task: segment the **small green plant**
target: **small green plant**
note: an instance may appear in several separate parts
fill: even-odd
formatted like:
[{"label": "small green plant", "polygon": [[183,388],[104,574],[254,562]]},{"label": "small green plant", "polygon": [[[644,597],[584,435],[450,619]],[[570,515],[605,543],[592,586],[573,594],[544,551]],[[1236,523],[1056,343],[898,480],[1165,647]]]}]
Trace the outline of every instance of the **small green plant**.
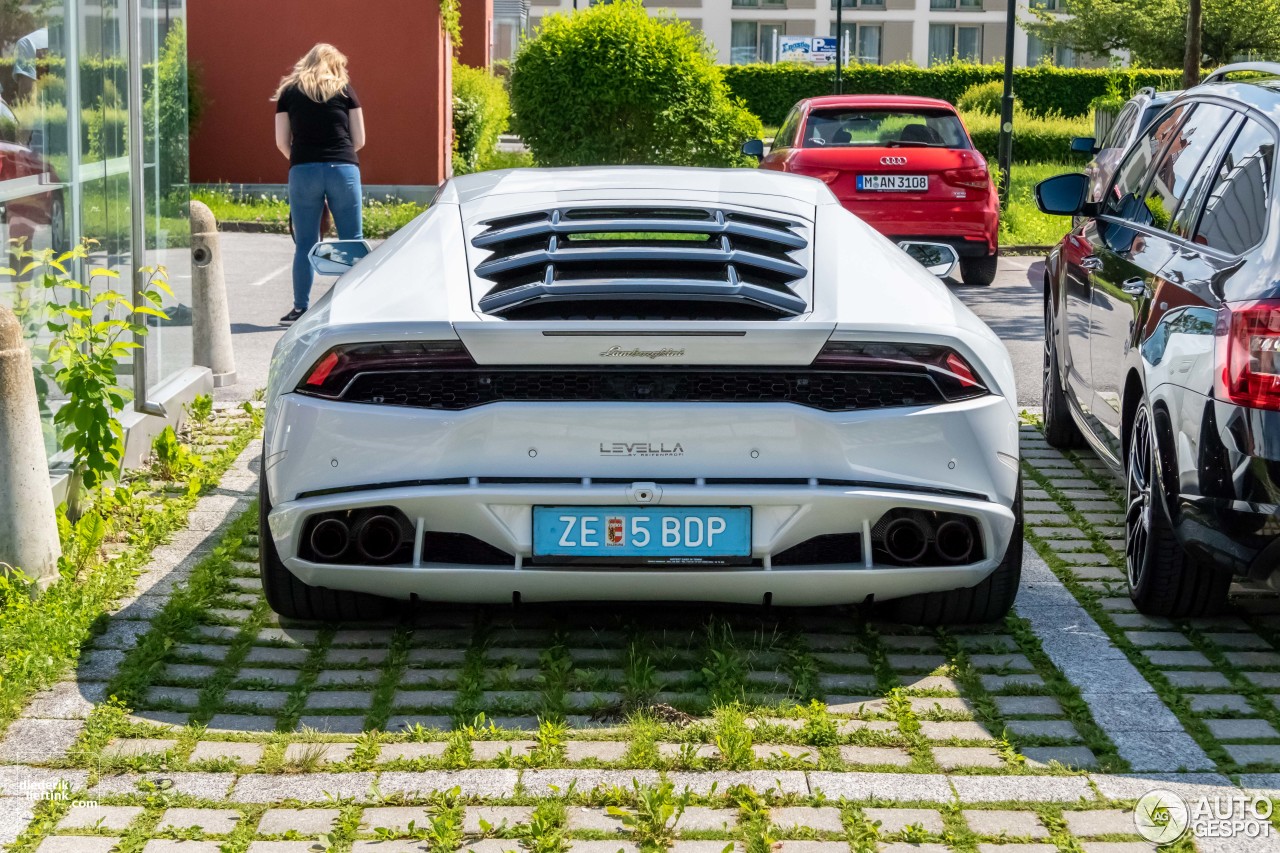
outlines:
[{"label": "small green plant", "polygon": [[190,403],[185,405],[184,408],[189,418],[193,423],[202,424],[212,419],[213,413],[213,400],[211,395],[203,394],[195,397]]},{"label": "small green plant", "polygon": [[839,743],[840,737],[836,721],[832,718],[825,704],[816,700],[812,700],[809,706],[804,710],[805,722],[800,735],[806,743],[816,746],[831,746]]},{"label": "small green plant", "polygon": [[568,726],[562,721],[544,719],[539,721],[539,728],[535,735],[535,746],[529,759],[529,763],[538,766],[544,766],[556,763],[560,759],[563,749],[563,745],[568,733]]},{"label": "small green plant", "polygon": [[679,795],[675,795],[673,782],[664,781],[655,786],[643,787],[634,780],[634,810],[615,806],[606,807],[607,813],[620,819],[624,827],[632,833],[642,850],[651,851],[664,850],[674,842],[676,825],[692,797],[688,790]]},{"label": "small green plant", "polygon": [[108,533],[108,527],[102,515],[98,511],[90,510],[73,522],[67,513],[65,505],[58,508],[57,519],[58,532],[63,551],[62,558],[63,567],[69,570],[70,577],[75,580],[79,580],[101,560],[103,553],[103,544]]},{"label": "small green plant", "polygon": [[914,822],[903,827],[900,833],[903,841],[910,844],[918,844],[923,843],[929,840],[930,834],[920,822]]},{"label": "small green plant", "polygon": [[1003,97],[1003,82],[994,80],[984,83],[976,84],[966,89],[956,101],[956,107],[963,112],[973,112],[991,115],[999,115],[1001,111],[1001,105]]},{"label": "small green plant", "polygon": [[154,439],[152,445],[152,466],[157,476],[166,481],[178,480],[202,466],[200,458],[180,442],[172,426],[167,426]]},{"label": "small green plant", "polygon": [[515,833],[529,853],[567,853],[568,847],[564,827],[566,815],[566,809],[563,799],[543,799],[537,803],[527,825],[516,826]]},{"label": "small green plant", "polygon": [[633,641],[628,648],[624,671],[624,680],[623,691],[629,703],[634,705],[651,700],[661,688],[658,679],[658,670],[651,657],[644,651],[639,642]]},{"label": "small green plant", "polygon": [[743,769],[750,766],[754,758],[752,747],[752,732],[746,724],[746,716],[740,707],[733,705],[717,707],[713,713],[715,734],[714,742],[725,765],[731,769]]},{"label": "small green plant", "polygon": [[430,850],[457,851],[463,844],[463,807],[461,803],[461,788],[455,787],[447,791],[436,791],[429,799],[427,809],[427,821],[425,825],[413,828],[415,838],[426,841]]},{"label": "small green plant", "polygon": [[[68,512],[73,521],[81,516],[82,489],[93,489],[118,475],[124,450],[124,431],[116,416],[132,394],[118,382],[119,361],[141,347],[134,339],[147,333],[146,324],[135,320],[139,314],[168,319],[160,308],[163,294],[171,294],[163,266],[138,270],[148,278],[140,293],[143,302],[136,305],[112,286],[95,287],[95,280],[117,281],[120,273],[106,268],[90,269],[87,285],[79,282],[69,273],[67,265],[89,261],[89,248],[97,243],[88,239],[71,250],[57,254],[53,249],[33,250],[17,247],[16,256],[26,262],[20,273],[24,276],[33,273],[45,293],[49,318],[44,325],[52,337],[47,348],[49,361],[58,366],[53,378],[67,399],[55,414],[54,423],[62,431],[59,448],[72,453],[72,476],[68,497]],[[17,276],[16,270],[4,268],[0,275]]]},{"label": "small green plant", "polygon": [[707,628],[708,658],[701,670],[701,677],[714,702],[727,704],[742,699],[747,668],[741,652],[736,646],[731,626],[722,621],[712,621]]}]

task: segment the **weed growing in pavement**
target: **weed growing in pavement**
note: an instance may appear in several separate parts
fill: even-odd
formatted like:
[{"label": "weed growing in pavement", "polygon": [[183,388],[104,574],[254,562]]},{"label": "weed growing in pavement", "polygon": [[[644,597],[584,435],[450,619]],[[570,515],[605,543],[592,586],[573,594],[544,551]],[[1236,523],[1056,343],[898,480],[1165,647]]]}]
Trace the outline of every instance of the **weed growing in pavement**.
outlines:
[{"label": "weed growing in pavement", "polygon": [[716,708],[713,713],[714,742],[726,767],[733,769],[744,769],[750,767],[754,758],[752,747],[752,731],[746,724],[746,715],[739,705],[724,705]]},{"label": "weed growing in pavement", "polygon": [[540,800],[535,806],[528,825],[516,826],[515,834],[529,853],[567,853],[569,845],[565,837],[566,806],[562,798]]},{"label": "weed growing in pavement", "polygon": [[702,682],[710,696],[713,704],[726,704],[742,700],[744,695],[744,685],[747,669],[742,653],[735,644],[732,627],[726,622],[714,619],[708,625],[706,630],[707,650],[706,662],[701,669]]},{"label": "weed growing in pavement", "polygon": [[539,723],[539,727],[535,735],[535,746],[527,762],[533,766],[550,766],[558,763],[562,760],[564,753],[564,743],[568,734],[568,726],[564,721],[541,719]]},{"label": "weed growing in pavement", "polygon": [[203,466],[201,459],[180,442],[172,426],[167,426],[153,439],[152,446],[151,468],[157,477],[165,481],[173,481],[198,472]]},{"label": "weed growing in pavement", "polygon": [[574,663],[563,641],[559,639],[539,654],[540,671],[534,680],[539,686],[544,714],[548,716],[562,716],[565,710],[565,698],[575,673]]},{"label": "weed growing in pavement", "polygon": [[194,424],[205,424],[213,418],[213,400],[211,395],[202,394],[197,396],[189,403],[183,406],[190,422]]},{"label": "weed growing in pavement", "polygon": [[664,781],[655,786],[641,786],[638,781],[633,781],[634,791],[634,807],[630,809],[609,805],[606,810],[608,814],[619,818],[624,827],[631,832],[643,851],[663,851],[675,841],[676,826],[692,797],[687,789],[679,795],[675,794],[673,782]]},{"label": "weed growing in pavement", "polygon": [[827,705],[815,699],[803,711],[805,722],[801,732],[801,737],[805,743],[820,747],[837,745],[840,740],[837,724],[830,714]]},{"label": "weed growing in pavement", "polygon": [[624,681],[622,691],[629,705],[635,706],[652,700],[661,689],[658,679],[658,670],[653,660],[645,650],[645,646],[641,641],[633,639],[628,645],[624,671]]}]

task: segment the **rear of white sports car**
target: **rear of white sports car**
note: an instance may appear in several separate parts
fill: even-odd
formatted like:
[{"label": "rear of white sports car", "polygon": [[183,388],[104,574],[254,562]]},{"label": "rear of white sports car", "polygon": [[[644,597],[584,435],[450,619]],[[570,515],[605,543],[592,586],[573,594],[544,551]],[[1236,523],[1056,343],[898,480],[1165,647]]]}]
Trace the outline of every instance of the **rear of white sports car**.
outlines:
[{"label": "rear of white sports car", "polygon": [[426,213],[349,272],[281,341],[273,361],[263,467],[264,585],[275,610],[300,618],[352,618],[375,613],[385,599],[476,602],[669,599],[807,605],[899,600],[899,615],[922,623],[997,618],[1012,604],[1021,557],[1017,434],[1011,366],[1001,343],[930,274],[843,209],[819,181],[762,172],[633,168],[490,173],[452,180]]}]

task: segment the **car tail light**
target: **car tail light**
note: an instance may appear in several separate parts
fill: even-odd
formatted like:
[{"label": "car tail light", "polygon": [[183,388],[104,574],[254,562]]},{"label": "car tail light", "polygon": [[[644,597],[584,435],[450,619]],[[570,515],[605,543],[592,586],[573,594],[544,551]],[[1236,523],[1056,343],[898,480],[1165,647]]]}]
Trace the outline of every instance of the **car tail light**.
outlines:
[{"label": "car tail light", "polygon": [[469,368],[476,365],[460,341],[421,341],[341,346],[329,350],[318,360],[295,390],[300,393],[334,399],[341,397],[351,380],[361,373],[399,371]]},{"label": "car tail light", "polygon": [[980,189],[984,189],[989,186],[990,178],[989,172],[985,166],[979,166],[944,170],[941,175],[944,182],[956,186]]},{"label": "car tail light", "polygon": [[1216,344],[1216,370],[1215,393],[1218,398],[1251,408],[1280,410],[1280,299],[1247,302],[1224,306],[1220,309],[1215,330]]},{"label": "car tail light", "polygon": [[793,165],[790,170],[796,174],[817,178],[825,183],[830,184],[834,182],[841,174],[840,170],[797,165]]},{"label": "car tail light", "polygon": [[853,371],[912,373],[928,375],[935,381],[943,395],[951,402],[987,395],[989,391],[969,362],[953,349],[938,345],[847,341],[829,341],[811,365],[816,368],[839,369]]}]

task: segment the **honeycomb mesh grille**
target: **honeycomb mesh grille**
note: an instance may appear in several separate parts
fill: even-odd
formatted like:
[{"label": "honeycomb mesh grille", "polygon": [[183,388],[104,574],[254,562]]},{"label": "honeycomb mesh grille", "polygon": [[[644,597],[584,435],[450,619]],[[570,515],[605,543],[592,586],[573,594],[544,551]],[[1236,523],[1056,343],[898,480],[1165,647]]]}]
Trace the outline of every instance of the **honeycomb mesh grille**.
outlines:
[{"label": "honeycomb mesh grille", "polygon": [[499,402],[638,402],[791,403],[822,410],[833,411],[942,404],[947,401],[931,378],[921,375],[874,372],[805,371],[745,372],[726,370],[682,371],[467,370],[368,373],[357,376],[341,396],[343,401],[440,410],[459,410]]}]

